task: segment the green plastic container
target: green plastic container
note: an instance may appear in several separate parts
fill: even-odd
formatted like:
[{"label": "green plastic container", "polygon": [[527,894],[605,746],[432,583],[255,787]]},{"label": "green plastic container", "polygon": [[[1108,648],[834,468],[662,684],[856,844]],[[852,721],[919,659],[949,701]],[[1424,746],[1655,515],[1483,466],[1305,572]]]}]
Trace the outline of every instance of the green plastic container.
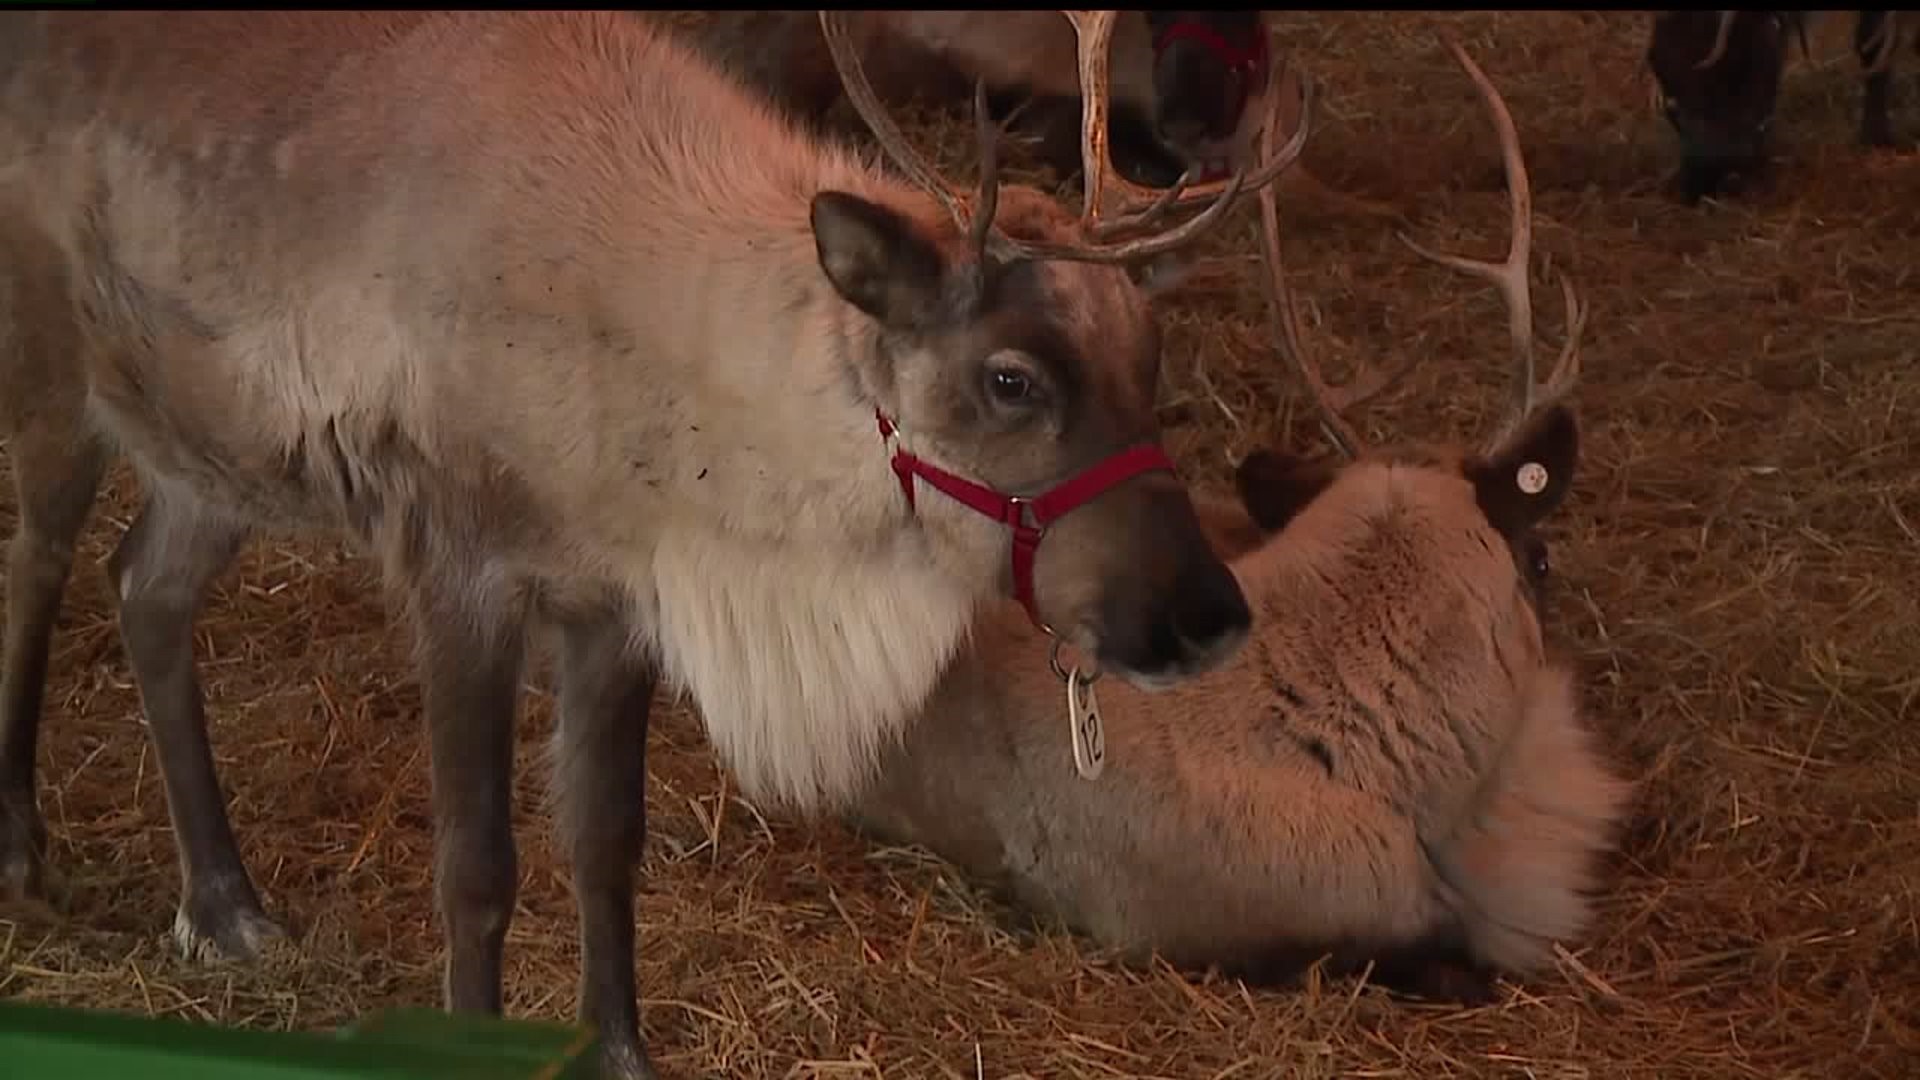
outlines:
[{"label": "green plastic container", "polygon": [[589,1030],[572,1026],[424,1009],[400,1009],[375,1014],[333,1034],[237,1029],[120,1013],[0,1002],[0,1072],[9,1080],[287,1080],[294,1078],[382,1078],[418,1080],[583,1080],[597,1076],[598,1041]]}]

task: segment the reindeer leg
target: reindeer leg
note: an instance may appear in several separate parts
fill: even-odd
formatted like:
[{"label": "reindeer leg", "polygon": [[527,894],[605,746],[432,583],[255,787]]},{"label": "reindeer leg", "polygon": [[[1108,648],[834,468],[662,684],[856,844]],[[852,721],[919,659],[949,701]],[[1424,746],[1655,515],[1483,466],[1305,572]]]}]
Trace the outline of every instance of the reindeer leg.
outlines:
[{"label": "reindeer leg", "polygon": [[35,784],[37,741],[51,644],[77,540],[95,498],[107,461],[107,450],[84,426],[81,403],[48,393],[46,405],[9,439],[19,517],[8,560],[5,651],[0,670],[0,899],[34,896],[44,890],[45,827],[37,806]]},{"label": "reindeer leg", "polygon": [[511,589],[486,587],[474,561],[442,560],[409,583],[425,715],[430,741],[436,899],[446,934],[443,998],[448,1011],[500,1013],[503,947],[517,892],[517,854],[511,828],[513,730],[524,650],[524,611]]},{"label": "reindeer leg", "polygon": [[558,666],[559,718],[552,784],[559,832],[571,858],[580,912],[582,959],[579,1008],[580,1020],[597,1027],[602,1041],[603,1075],[629,1080],[654,1077],[639,1030],[634,964],[635,944],[634,878],[645,837],[645,753],[649,713],[657,676],[651,661],[634,650],[625,623],[609,610],[602,615],[563,623]]},{"label": "reindeer leg", "polygon": [[[1860,11],[1856,22],[1855,47],[1857,58],[1865,71],[1860,140],[1863,145],[1874,148],[1890,148],[1894,145],[1889,114],[1892,84],[1892,42],[1882,43],[1879,39],[1883,31],[1891,33],[1893,29],[1888,23],[1889,11]],[[1882,55],[1887,56],[1887,62],[1876,67],[1873,62]]]},{"label": "reindeer leg", "polygon": [[119,591],[119,630],[136,679],[165,788],[181,866],[182,897],[173,928],[175,942],[189,959],[252,959],[269,940],[284,936],[277,925],[267,918],[235,842],[208,740],[203,692],[194,666],[192,629],[209,583],[229,565],[245,536],[245,527],[183,493],[157,492],[149,498],[109,561],[109,572]]}]

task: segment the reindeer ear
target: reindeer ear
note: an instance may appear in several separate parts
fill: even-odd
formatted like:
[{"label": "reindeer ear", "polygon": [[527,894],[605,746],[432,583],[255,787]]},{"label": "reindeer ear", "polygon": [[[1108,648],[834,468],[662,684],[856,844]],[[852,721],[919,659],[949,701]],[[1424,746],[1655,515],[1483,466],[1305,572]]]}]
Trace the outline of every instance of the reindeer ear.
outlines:
[{"label": "reindeer ear", "polygon": [[1336,468],[1324,461],[1309,461],[1288,453],[1263,449],[1252,452],[1237,466],[1235,480],[1240,496],[1249,514],[1258,525],[1269,533],[1278,532],[1324,491],[1334,478]]},{"label": "reindeer ear", "polygon": [[1579,432],[1574,412],[1564,404],[1556,404],[1538,413],[1491,455],[1467,463],[1464,471],[1475,488],[1478,503],[1492,525],[1511,538],[1531,529],[1561,504],[1572,483],[1579,453]]},{"label": "reindeer ear", "polygon": [[835,289],[845,300],[890,328],[909,329],[925,325],[938,306],[946,267],[938,250],[910,219],[887,207],[852,194],[835,190],[816,193],[811,205],[810,220],[820,265]]}]

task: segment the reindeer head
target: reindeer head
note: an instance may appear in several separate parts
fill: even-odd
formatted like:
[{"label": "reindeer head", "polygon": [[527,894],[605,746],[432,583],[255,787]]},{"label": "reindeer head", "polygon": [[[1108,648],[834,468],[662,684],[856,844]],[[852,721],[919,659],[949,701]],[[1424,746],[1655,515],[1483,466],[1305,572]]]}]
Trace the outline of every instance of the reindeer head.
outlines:
[{"label": "reindeer head", "polygon": [[1754,172],[1764,164],[1788,43],[1788,20],[1779,12],[1681,11],[1661,13],[1655,20],[1647,60],[1658,86],[1661,109],[1680,140],[1682,152],[1681,192],[1689,202],[1718,193],[1733,175]]},{"label": "reindeer head", "polygon": [[1239,132],[1247,103],[1259,96],[1268,79],[1270,48],[1263,11],[1249,9],[1232,11],[1150,11],[1145,14],[1154,48],[1153,78],[1155,135],[1188,161],[1206,162],[1231,157],[1233,137]]},{"label": "reindeer head", "polygon": [[1388,387],[1407,370],[1366,369],[1342,386],[1330,385],[1302,346],[1279,247],[1277,215],[1271,190],[1261,192],[1263,256],[1273,294],[1272,312],[1279,349],[1310,390],[1339,459],[1310,459],[1275,450],[1256,450],[1238,465],[1235,482],[1249,515],[1263,531],[1276,534],[1311,505],[1323,501],[1356,510],[1385,503],[1388,491],[1406,532],[1427,535],[1451,553],[1437,558],[1473,558],[1503,549],[1524,586],[1520,593],[1538,605],[1549,567],[1546,545],[1533,530],[1566,497],[1578,462],[1578,428],[1574,412],[1560,400],[1577,380],[1584,312],[1566,278],[1561,279],[1567,312],[1566,342],[1544,386],[1535,383],[1529,277],[1531,224],[1530,187],[1512,117],[1492,83],[1457,43],[1448,46],[1482,92],[1500,138],[1512,207],[1512,235],[1507,256],[1500,264],[1435,253],[1403,236],[1403,242],[1424,258],[1492,281],[1507,301],[1513,362],[1512,394],[1506,420],[1484,448],[1474,451],[1444,447],[1406,446],[1369,450],[1344,413]]},{"label": "reindeer head", "polygon": [[[877,324],[877,352],[863,373],[906,498],[925,524],[938,557],[971,580],[992,572],[983,560],[1000,560],[1013,593],[1036,623],[1142,687],[1157,687],[1216,666],[1244,640],[1250,615],[1236,581],[1205,540],[1188,493],[1157,444],[1158,335],[1145,290],[1126,273],[1125,263],[1174,251],[1219,220],[1239,193],[1271,183],[1304,142],[1305,124],[1275,159],[1221,183],[1147,192],[1114,175],[1107,148],[1108,48],[1115,12],[1066,12],[1077,30],[1083,90],[1086,203],[1078,219],[1036,189],[999,187],[996,130],[987,117],[984,85],[975,89],[982,176],[977,192],[956,191],[913,149],[867,84],[840,12],[821,12],[823,29],[850,98],[894,163],[930,197],[919,209],[885,205],[848,192],[824,191],[813,202],[812,221],[820,265],[837,293]],[[1172,228],[1155,228],[1159,218],[1205,201],[1205,209]]]}]

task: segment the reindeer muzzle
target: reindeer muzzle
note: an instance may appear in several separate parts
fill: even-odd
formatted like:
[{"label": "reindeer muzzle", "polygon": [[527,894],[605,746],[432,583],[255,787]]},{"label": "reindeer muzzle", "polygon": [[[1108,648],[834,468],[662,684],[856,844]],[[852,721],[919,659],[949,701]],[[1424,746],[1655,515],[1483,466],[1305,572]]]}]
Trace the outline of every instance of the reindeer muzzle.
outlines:
[{"label": "reindeer muzzle", "polygon": [[[1247,47],[1238,46],[1211,27],[1192,19],[1180,19],[1169,24],[1155,35],[1152,42],[1154,62],[1157,69],[1167,51],[1180,42],[1197,47],[1214,57],[1233,81],[1235,99],[1227,105],[1223,116],[1224,130],[1205,130],[1204,135],[1218,139],[1230,137],[1237,128],[1256,89],[1265,86],[1271,63],[1268,36],[1263,27]],[[1225,173],[1217,170],[1200,179],[1216,179]]]}]

